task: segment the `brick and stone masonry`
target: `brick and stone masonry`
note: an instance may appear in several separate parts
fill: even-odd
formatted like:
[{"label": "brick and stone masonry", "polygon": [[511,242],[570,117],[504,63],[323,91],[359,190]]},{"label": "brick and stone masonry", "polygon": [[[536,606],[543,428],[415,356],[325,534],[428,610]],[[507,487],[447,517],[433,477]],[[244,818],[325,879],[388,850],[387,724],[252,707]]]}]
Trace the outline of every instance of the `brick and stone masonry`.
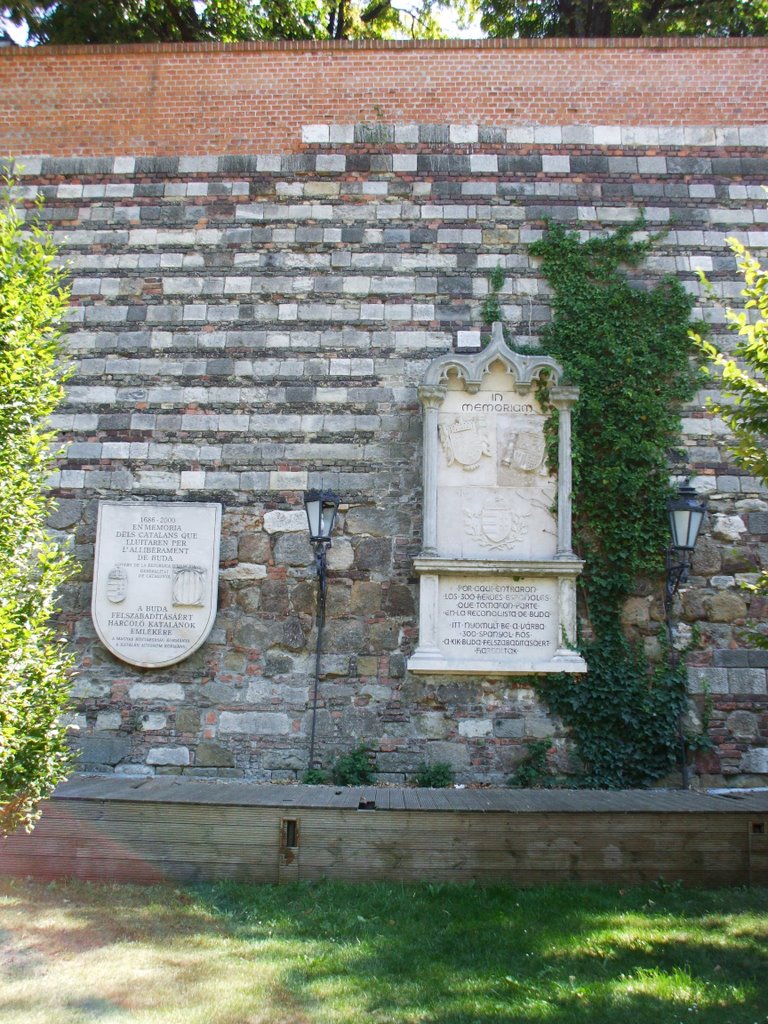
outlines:
[{"label": "brick and stone masonry", "polygon": [[[65,595],[62,618],[77,656],[77,715],[83,768],[131,774],[174,773],[292,779],[307,766],[316,584],[301,499],[306,486],[331,487],[344,502],[330,558],[329,612],[320,690],[317,748],[325,764],[364,739],[375,749],[382,779],[402,782],[422,760],[452,762],[460,781],[504,782],[530,738],[560,733],[530,690],[513,678],[415,677],[404,670],[418,633],[413,557],[421,550],[421,423],[416,388],[430,359],[457,346],[476,347],[490,270],[504,266],[503,314],[524,343],[534,341],[549,315],[549,291],[528,251],[549,217],[591,235],[617,226],[645,209],[649,230],[666,232],[640,276],[650,280],[671,272],[698,295],[697,267],[706,270],[720,296],[738,302],[738,279],[723,237],[734,232],[760,256],[768,246],[765,40],[690,40],[208,45],[54,48],[0,51],[0,150],[18,162],[16,197],[29,206],[38,192],[72,278],[69,348],[77,369],[55,423],[67,448],[54,484],[60,503],[51,526],[72,538],[84,569]],[[703,393],[684,415],[690,469],[710,508],[691,583],[677,606],[684,629],[699,624],[703,645],[690,659],[689,680],[694,715],[711,693],[713,754],[699,763],[699,784],[763,785],[768,775],[768,653],[748,647],[743,626],[766,611],[743,587],[768,561],[768,494],[728,459],[724,426],[707,412]],[[96,639],[89,610],[97,502],[120,499],[220,501],[224,507],[219,615],[206,645],[181,664],[162,670],[133,669],[113,658]],[[625,623],[654,658],[663,626],[659,587],[628,602]],[[727,346],[719,311],[703,304],[697,311]]]}]

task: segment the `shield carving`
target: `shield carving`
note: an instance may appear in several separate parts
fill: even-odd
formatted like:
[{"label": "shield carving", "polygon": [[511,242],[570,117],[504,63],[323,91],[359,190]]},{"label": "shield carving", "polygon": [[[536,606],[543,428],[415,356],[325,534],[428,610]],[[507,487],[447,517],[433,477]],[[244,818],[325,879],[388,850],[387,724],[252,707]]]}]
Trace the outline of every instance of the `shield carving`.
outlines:
[{"label": "shield carving", "polygon": [[174,566],[173,591],[173,604],[178,606],[187,605],[195,606],[203,604],[206,572],[204,567],[192,565]]},{"label": "shield carving", "polygon": [[464,514],[465,530],[468,535],[473,538],[483,547],[493,550],[506,550],[525,537],[528,529],[525,519],[528,514],[520,514],[512,510],[499,498],[490,498],[478,512],[466,509]]},{"label": "shield carving", "polygon": [[465,471],[471,471],[477,469],[483,456],[490,456],[490,445],[484,429],[476,418],[457,418],[452,423],[439,426],[439,434],[449,467],[456,461]]},{"label": "shield carving", "polygon": [[172,665],[189,656],[203,644],[212,629],[216,614],[221,512],[221,505],[213,503],[144,503],[100,502],[97,532],[92,603],[92,615],[99,638],[116,657],[129,664],[151,669]]},{"label": "shield carving", "polygon": [[128,588],[128,577],[127,573],[123,568],[115,567],[108,572],[106,594],[109,601],[115,604],[121,603],[126,599]]},{"label": "shield carving", "polygon": [[480,521],[482,533],[494,546],[500,546],[508,537],[512,530],[513,522],[513,514],[510,509],[501,504],[488,504],[481,509]]},{"label": "shield carving", "polygon": [[502,461],[502,465],[516,468],[525,472],[533,472],[541,468],[544,460],[545,452],[545,440],[542,432],[535,431],[521,431],[511,436]]}]

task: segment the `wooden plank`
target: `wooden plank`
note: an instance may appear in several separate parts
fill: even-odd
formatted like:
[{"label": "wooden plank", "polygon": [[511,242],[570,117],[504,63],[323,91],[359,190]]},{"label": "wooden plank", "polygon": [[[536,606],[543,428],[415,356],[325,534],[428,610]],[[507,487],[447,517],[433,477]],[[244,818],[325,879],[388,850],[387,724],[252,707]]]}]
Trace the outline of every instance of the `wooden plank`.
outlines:
[{"label": "wooden plank", "polygon": [[[57,799],[49,802],[34,833],[11,836],[0,847],[0,869],[8,873],[129,879],[240,877],[268,881],[313,877],[416,879],[448,876],[458,880],[503,878],[514,882],[539,876],[548,881],[596,879],[618,881],[665,877],[715,884],[768,880],[768,825],[733,804],[728,812],[611,812],[501,811],[507,795],[499,791],[470,791],[312,787],[275,787],[282,790],[325,789],[314,807],[266,803],[245,806],[135,800]],[[301,821],[299,853],[288,863],[280,864],[280,820],[292,815]],[[360,811],[360,800],[376,799],[377,810]],[[154,786],[154,794],[171,790]]]},{"label": "wooden plank", "polygon": [[[768,793],[705,794],[686,791],[652,790],[598,791],[491,789],[446,789],[445,793],[450,805],[460,810],[485,810],[491,807],[501,810],[539,812],[633,813],[670,811],[676,813],[730,813],[734,810],[756,813],[768,813]],[[100,799],[179,803],[196,803],[220,806],[339,806],[338,787],[203,780],[180,776],[145,779],[120,778],[114,776],[95,778],[75,777],[57,789],[54,799]],[[356,793],[353,786],[345,792]]]}]

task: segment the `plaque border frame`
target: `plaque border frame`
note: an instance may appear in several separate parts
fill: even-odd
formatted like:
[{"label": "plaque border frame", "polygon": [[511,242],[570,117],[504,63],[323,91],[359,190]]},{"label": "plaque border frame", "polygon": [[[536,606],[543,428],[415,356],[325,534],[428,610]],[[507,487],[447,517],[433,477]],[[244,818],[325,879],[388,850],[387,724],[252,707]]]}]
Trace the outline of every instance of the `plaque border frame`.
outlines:
[{"label": "plaque border frame", "polygon": [[[221,502],[198,502],[116,501],[108,498],[98,501],[97,526],[94,553],[94,566],[91,602],[91,617],[99,640],[112,656],[126,664],[147,670],[167,668],[183,661],[197,651],[207,640],[213,628],[218,610],[218,591],[222,511]],[[208,617],[200,635],[192,645],[182,653],[161,662],[157,661],[149,662],[139,660],[118,652],[103,632],[96,613],[97,589],[97,569],[102,538],[102,509],[106,506],[113,506],[123,508],[132,506],[138,509],[149,509],[157,506],[204,508],[214,511],[214,540],[211,552],[211,598]]]}]

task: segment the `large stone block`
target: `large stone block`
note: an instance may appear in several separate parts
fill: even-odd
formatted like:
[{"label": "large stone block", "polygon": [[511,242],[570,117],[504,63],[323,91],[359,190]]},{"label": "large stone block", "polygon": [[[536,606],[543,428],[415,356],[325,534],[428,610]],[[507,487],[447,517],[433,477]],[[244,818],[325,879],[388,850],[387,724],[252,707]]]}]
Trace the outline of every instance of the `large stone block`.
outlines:
[{"label": "large stone block", "polygon": [[755,774],[768,774],[768,747],[762,747],[760,748],[754,748],[746,752],[741,760],[740,769],[742,772]]},{"label": "large stone block", "polygon": [[460,735],[470,738],[474,738],[490,736],[493,731],[493,724],[491,719],[462,719],[458,725],[458,731]]},{"label": "large stone block", "polygon": [[729,574],[754,572],[759,568],[757,556],[747,548],[740,547],[729,546],[723,549],[722,556],[722,571]]},{"label": "large stone block", "polygon": [[[196,708],[188,707],[178,709],[175,718],[175,727],[177,732],[196,734],[200,728],[200,711]],[[145,720],[155,719],[159,716],[148,715],[143,716]],[[162,728],[163,726],[157,725],[153,728]]]},{"label": "large stone block", "polygon": [[352,587],[350,602],[350,614],[367,617],[376,615],[381,610],[382,600],[382,589],[381,584],[374,582],[364,582],[354,581]]},{"label": "large stone block", "polygon": [[79,763],[81,767],[100,765],[114,766],[130,755],[131,747],[131,740],[126,734],[116,736],[93,736],[80,738],[76,746],[80,753]]},{"label": "large stone block", "polygon": [[384,611],[387,613],[396,617],[408,617],[413,615],[415,611],[415,605],[413,593],[408,586],[400,584],[391,584],[384,590]]},{"label": "large stone block", "polygon": [[736,694],[752,694],[759,695],[768,692],[766,685],[766,670],[761,668],[736,668],[728,670],[728,678],[729,692]]},{"label": "large stone block", "polygon": [[306,637],[300,620],[296,617],[291,617],[284,622],[282,626],[279,642],[281,646],[293,651],[298,651],[303,649],[306,643]]},{"label": "large stone block", "polygon": [[739,594],[727,591],[723,591],[705,599],[704,603],[709,621],[730,623],[745,618],[747,613],[747,606],[745,601]]},{"label": "large stone block", "polygon": [[339,621],[331,620],[326,623],[324,650],[330,653],[352,653],[357,654],[365,652],[365,643],[363,625],[357,621]]},{"label": "large stone block", "polygon": [[447,741],[429,741],[426,746],[427,758],[430,763],[441,762],[446,762],[456,771],[468,771],[470,767],[470,755],[466,744]]},{"label": "large stone block", "polygon": [[753,739],[758,735],[760,726],[759,720],[758,716],[753,713],[745,711],[733,711],[727,718],[725,723],[726,727],[736,739]]},{"label": "large stone block", "polygon": [[500,738],[506,738],[510,739],[521,738],[525,735],[525,721],[524,717],[510,718],[495,717],[493,721],[493,734]]},{"label": "large stone block", "polygon": [[403,510],[391,509],[380,509],[361,506],[351,508],[346,514],[345,523],[347,532],[352,535],[361,535],[382,538],[390,538],[397,535],[409,533],[411,527],[409,514]]},{"label": "large stone block", "polygon": [[729,692],[728,685],[728,669],[724,668],[702,667],[688,668],[688,690],[694,694],[707,692],[724,694]]},{"label": "large stone block", "polygon": [[222,712],[219,718],[219,733],[224,734],[245,734],[255,738],[265,735],[284,735],[290,733],[291,721],[287,714],[280,712]]},{"label": "large stone block", "polygon": [[199,743],[195,751],[195,763],[197,767],[232,767],[234,764],[234,758],[232,752],[226,748],[218,744],[211,742]]},{"label": "large stone block", "polygon": [[269,536],[259,531],[250,530],[240,535],[238,543],[238,550],[237,557],[242,562],[253,564],[265,564],[271,560],[271,545]]},{"label": "large stone block", "polygon": [[711,537],[701,537],[697,544],[692,561],[693,574],[707,577],[720,572],[722,564],[722,556],[721,547]]}]

